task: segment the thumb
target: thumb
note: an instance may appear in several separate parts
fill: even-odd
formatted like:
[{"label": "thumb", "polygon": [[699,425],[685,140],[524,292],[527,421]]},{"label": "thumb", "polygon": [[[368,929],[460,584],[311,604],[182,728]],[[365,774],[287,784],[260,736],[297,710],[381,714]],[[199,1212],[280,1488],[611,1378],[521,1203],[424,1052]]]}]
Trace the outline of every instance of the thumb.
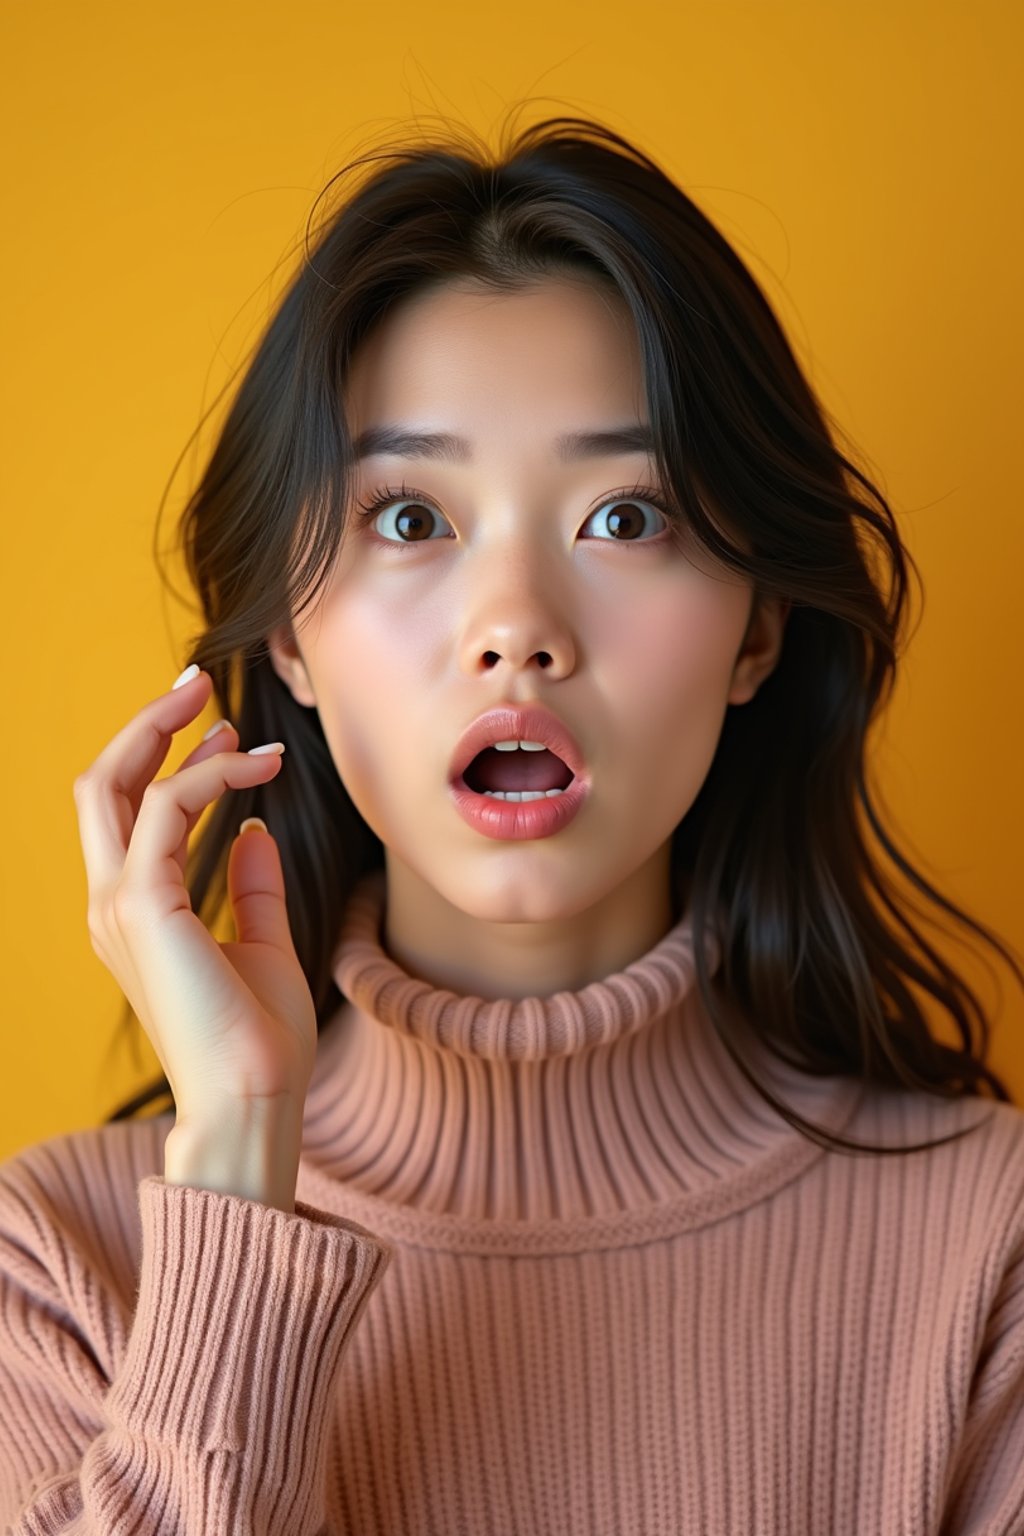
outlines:
[{"label": "thumb", "polygon": [[239,943],[266,943],[288,953],[295,953],[287,915],[283,873],[278,847],[261,818],[251,817],[244,821],[230,849],[227,870],[228,892]]}]

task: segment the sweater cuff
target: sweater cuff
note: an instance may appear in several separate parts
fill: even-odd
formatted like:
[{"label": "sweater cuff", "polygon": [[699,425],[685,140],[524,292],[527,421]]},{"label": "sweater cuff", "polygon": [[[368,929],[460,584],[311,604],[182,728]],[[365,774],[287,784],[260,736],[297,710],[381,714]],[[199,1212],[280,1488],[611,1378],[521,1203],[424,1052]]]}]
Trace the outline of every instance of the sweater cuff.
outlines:
[{"label": "sweater cuff", "polygon": [[142,1247],[137,1303],[124,1361],[105,1402],[110,1425],[182,1453],[241,1452],[261,1476],[273,1468],[278,1480],[299,1483],[312,1474],[333,1400],[337,1375],[346,1343],[391,1257],[391,1248],[366,1228],[296,1201],[294,1215],[241,1197],[164,1181],[161,1175],[149,1175],[138,1186]]}]

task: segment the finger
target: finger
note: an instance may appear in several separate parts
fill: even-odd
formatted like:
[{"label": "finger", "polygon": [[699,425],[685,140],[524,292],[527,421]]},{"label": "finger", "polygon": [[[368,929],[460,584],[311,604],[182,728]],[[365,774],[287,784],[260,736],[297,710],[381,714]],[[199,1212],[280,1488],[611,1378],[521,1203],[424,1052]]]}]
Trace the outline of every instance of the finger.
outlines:
[{"label": "finger", "polygon": [[[238,750],[238,731],[228,720],[219,720],[210,730],[203,739],[183,760],[176,771],[180,772],[184,768],[205,760],[219,752]],[[203,813],[198,813],[187,817],[186,835],[176,855],[184,879],[187,867],[188,843]]]},{"label": "finger", "polygon": [[143,795],[167,756],[174,734],[197,716],[207,702],[212,684],[209,674],[201,672],[194,679],[150,702],[111,739],[87,770],[75,780],[74,791],[90,898],[94,903],[102,899],[120,877]]},{"label": "finger", "polygon": [[[232,749],[237,743],[237,732],[230,722],[221,720],[183,761],[181,768],[206,759],[219,751]],[[126,950],[119,957],[117,971],[122,986],[137,1015],[141,1017],[139,1004],[135,997],[136,992],[141,996],[136,970],[130,950]],[[187,841],[200,817],[192,815],[189,819],[187,838],[179,853],[178,860],[183,882],[186,874],[188,852]]]},{"label": "finger", "polygon": [[218,751],[231,749],[238,738],[238,732],[231,722],[225,719],[221,719],[211,726],[197,746],[178,764],[179,770],[196,762],[203,760]]},{"label": "finger", "polygon": [[281,755],[277,752],[255,755],[221,750],[206,760],[183,769],[151,784],[146,790],[125,858],[120,885],[133,893],[149,915],[160,918],[188,903],[179,855],[185,845],[190,818],[195,818],[225,791],[269,782],[281,768]]},{"label": "finger", "polygon": [[227,871],[228,891],[239,943],[267,943],[289,952],[295,951],[287,915],[284,876],[277,844],[267,830],[251,827],[236,836],[230,850]]}]

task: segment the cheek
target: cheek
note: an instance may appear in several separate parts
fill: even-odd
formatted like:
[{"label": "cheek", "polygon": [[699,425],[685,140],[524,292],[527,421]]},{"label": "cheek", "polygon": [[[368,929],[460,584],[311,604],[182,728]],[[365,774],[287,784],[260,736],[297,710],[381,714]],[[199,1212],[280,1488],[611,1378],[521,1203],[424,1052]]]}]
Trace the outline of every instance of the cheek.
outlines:
[{"label": "cheek", "polygon": [[645,736],[660,735],[673,728],[672,715],[723,711],[750,603],[746,593],[723,584],[701,583],[692,587],[664,591],[630,607],[628,617],[610,606],[601,608],[590,630],[591,658],[602,696],[614,716]]},{"label": "cheek", "polygon": [[607,616],[594,645],[595,678],[606,719],[614,722],[614,739],[606,744],[607,761],[616,763],[615,783],[628,784],[634,796],[639,782],[652,814],[676,819],[686,812],[706,778],[720,738],[735,659],[743,635],[749,600],[745,593],[729,587],[703,583],[694,588],[662,595],[632,610],[629,623],[620,623],[614,632]]},{"label": "cheek", "polygon": [[321,626],[311,664],[315,667],[319,711],[331,757],[353,803],[378,836],[382,836],[383,812],[391,795],[400,794],[407,775],[414,772],[417,760],[414,739],[427,690],[426,668],[429,648],[420,634],[410,632],[410,615],[347,595]]}]

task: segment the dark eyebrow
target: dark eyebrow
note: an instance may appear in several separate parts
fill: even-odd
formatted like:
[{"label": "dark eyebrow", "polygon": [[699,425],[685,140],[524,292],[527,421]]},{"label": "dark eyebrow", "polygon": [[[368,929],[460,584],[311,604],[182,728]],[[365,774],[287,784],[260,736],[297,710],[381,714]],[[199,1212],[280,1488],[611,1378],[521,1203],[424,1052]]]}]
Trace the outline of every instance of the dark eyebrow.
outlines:
[{"label": "dark eyebrow", "polygon": [[[357,437],[353,446],[354,462],[378,453],[407,458],[437,459],[452,462],[468,462],[471,458],[471,446],[467,440],[449,433],[408,431],[395,426],[369,428]],[[637,423],[609,429],[566,433],[555,440],[555,455],[563,462],[589,457],[636,452],[651,452],[654,446],[653,432],[648,425]]]}]

